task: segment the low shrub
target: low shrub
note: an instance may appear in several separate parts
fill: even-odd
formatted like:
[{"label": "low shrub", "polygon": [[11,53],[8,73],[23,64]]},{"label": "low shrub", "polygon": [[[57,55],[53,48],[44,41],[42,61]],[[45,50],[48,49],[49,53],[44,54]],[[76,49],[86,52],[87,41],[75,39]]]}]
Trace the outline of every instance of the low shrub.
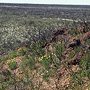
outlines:
[{"label": "low shrub", "polygon": [[86,42],[86,44],[89,44],[90,46],[90,40],[89,38]]},{"label": "low shrub", "polygon": [[24,47],[20,47],[17,52],[18,55],[22,56],[26,54],[28,50],[27,49],[27,48],[23,46]]},{"label": "low shrub", "polygon": [[31,55],[24,57],[22,60],[22,67],[29,67],[30,70],[31,68],[31,70],[35,68],[35,58],[32,56]]},{"label": "low shrub", "polygon": [[41,64],[42,65],[46,68],[45,69],[49,70],[51,62],[51,57],[46,55],[42,56],[40,59],[39,57],[39,61],[42,61],[40,62]]},{"label": "low shrub", "polygon": [[43,56],[45,53],[45,49],[40,47],[44,44],[45,41],[37,41],[33,43],[32,43],[29,48],[29,51],[32,52],[33,55],[37,57]]},{"label": "low shrub", "polygon": [[81,68],[82,68],[81,76],[83,77],[86,76],[89,78],[90,78],[90,58],[89,53],[85,52],[87,53],[83,56],[85,57],[82,57],[82,58],[79,65],[80,67]]},{"label": "low shrub", "polygon": [[55,46],[56,50],[56,54],[59,59],[60,61],[61,59],[62,53],[64,52],[65,48],[64,43],[60,42],[58,44],[57,42]]},{"label": "low shrub", "polygon": [[15,70],[17,68],[17,64],[16,59],[10,59],[12,60],[8,60],[7,63],[9,67],[11,70]]},{"label": "low shrub", "polygon": [[81,75],[81,71],[75,72],[71,71],[71,82],[73,82],[75,86],[77,86],[83,84],[82,76]]},{"label": "low shrub", "polygon": [[60,64],[59,63],[57,59],[57,57],[55,53],[51,53],[50,55],[45,55],[40,58],[39,56],[39,60],[42,66],[43,65],[47,71],[48,70],[51,68],[54,68],[52,69],[57,68],[58,68]]},{"label": "low shrub", "polygon": [[14,51],[13,51],[7,55],[7,59],[13,58],[17,57],[17,53]]}]

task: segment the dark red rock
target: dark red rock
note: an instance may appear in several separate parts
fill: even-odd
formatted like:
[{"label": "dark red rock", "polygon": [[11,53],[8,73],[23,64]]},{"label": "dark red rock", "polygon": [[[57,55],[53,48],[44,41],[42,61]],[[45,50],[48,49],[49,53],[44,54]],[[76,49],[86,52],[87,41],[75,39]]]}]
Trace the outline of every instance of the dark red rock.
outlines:
[{"label": "dark red rock", "polygon": [[[69,28],[60,28],[58,29],[54,29],[56,30],[52,31],[52,36],[50,42],[55,41],[61,38],[59,37],[63,37],[64,34],[64,37],[67,33],[68,34],[71,29]],[[62,36],[59,36],[60,35]]]},{"label": "dark red rock", "polygon": [[81,40],[76,37],[74,37],[72,38],[67,42],[69,42],[66,47],[68,48],[72,47],[72,48],[76,46],[79,46],[81,42],[79,41]]},{"label": "dark red rock", "polygon": [[83,34],[83,35],[79,37],[80,41],[84,41],[88,39],[90,39],[90,31],[87,32]]}]

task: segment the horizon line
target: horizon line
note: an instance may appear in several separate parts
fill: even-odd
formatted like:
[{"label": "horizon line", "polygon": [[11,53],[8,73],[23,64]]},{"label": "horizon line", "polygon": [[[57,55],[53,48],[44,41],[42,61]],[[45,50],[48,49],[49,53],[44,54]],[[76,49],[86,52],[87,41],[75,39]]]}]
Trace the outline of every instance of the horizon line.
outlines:
[{"label": "horizon line", "polygon": [[85,6],[83,5],[89,6],[90,6],[90,5],[86,4],[53,4],[41,3],[20,3],[8,2],[10,3],[6,2],[0,2],[1,5],[1,3],[4,4],[33,4],[40,5],[38,4],[43,5],[80,5]]}]

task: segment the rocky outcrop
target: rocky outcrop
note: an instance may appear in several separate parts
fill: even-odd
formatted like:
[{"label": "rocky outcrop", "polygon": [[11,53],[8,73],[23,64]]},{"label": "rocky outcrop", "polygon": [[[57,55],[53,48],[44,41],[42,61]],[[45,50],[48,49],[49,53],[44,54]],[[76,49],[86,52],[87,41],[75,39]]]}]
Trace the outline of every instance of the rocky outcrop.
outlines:
[{"label": "rocky outcrop", "polygon": [[61,29],[55,29],[52,33],[53,36],[56,36],[60,34],[61,35],[65,33],[65,29],[63,28],[59,28]]},{"label": "rocky outcrop", "polygon": [[68,43],[66,47],[68,48],[72,47],[72,48],[76,46],[79,46],[81,42],[79,41],[81,40],[76,37],[74,37],[72,38],[68,41]]},{"label": "rocky outcrop", "polygon": [[62,38],[62,35],[64,35],[68,34],[71,29],[69,28],[58,28],[60,29],[56,29],[52,32],[52,36],[50,42],[55,41],[61,38],[59,37],[58,37],[60,34]]},{"label": "rocky outcrop", "polygon": [[[80,70],[79,65],[80,61],[85,54],[85,50],[90,50],[90,45],[87,45],[82,42],[85,41],[88,39],[90,39],[90,29],[87,27],[89,27],[88,23],[90,24],[90,22],[84,22],[86,23],[80,28],[79,28],[77,32],[82,33],[80,32],[85,33],[79,37],[72,37],[72,36],[71,34],[70,38],[66,37],[68,38],[66,41],[66,48],[64,52],[62,54],[62,58],[63,56],[61,63],[60,61],[61,65],[57,71],[56,70],[57,84],[58,82],[57,86],[59,90],[65,90],[66,87],[67,89],[70,83],[70,79],[69,74],[70,76],[71,71],[76,72]],[[68,36],[70,35],[68,34],[65,35],[65,32],[57,34],[55,33],[58,32],[58,30],[56,30],[56,32],[54,30],[53,37],[52,42],[54,38],[54,41],[55,39],[56,41],[59,35],[61,35],[59,36],[65,39],[66,36]],[[81,50],[78,50],[77,54],[75,51],[75,56],[74,54],[73,58],[70,59],[68,58],[70,54],[74,49],[74,47],[78,46],[77,47],[79,46]],[[55,36],[56,35],[58,36]]]},{"label": "rocky outcrop", "polygon": [[90,29],[89,25],[90,27],[90,21],[88,21],[83,23],[85,24],[81,27],[77,29],[77,33],[81,33],[84,32],[85,33],[89,31]]},{"label": "rocky outcrop", "polygon": [[74,65],[79,64],[80,60],[80,59],[83,55],[80,51],[79,53],[75,55],[72,59],[69,60],[67,64],[70,65]]},{"label": "rocky outcrop", "polygon": [[84,41],[88,39],[90,39],[90,31],[87,32],[83,34],[83,35],[79,37],[80,41]]},{"label": "rocky outcrop", "polygon": [[69,48],[72,47],[72,48],[76,46],[79,46],[80,45],[82,41],[87,41],[85,40],[90,39],[90,31],[89,31],[85,33],[81,36],[79,38],[75,37],[71,38],[68,42],[67,46],[65,47]]}]

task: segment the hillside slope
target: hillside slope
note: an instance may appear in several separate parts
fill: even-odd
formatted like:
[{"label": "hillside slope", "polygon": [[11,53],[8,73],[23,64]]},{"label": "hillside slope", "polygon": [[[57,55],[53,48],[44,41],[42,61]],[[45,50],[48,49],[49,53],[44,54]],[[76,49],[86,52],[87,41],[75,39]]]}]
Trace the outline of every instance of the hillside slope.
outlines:
[{"label": "hillside slope", "polygon": [[72,29],[74,28],[64,28],[54,29],[56,30],[52,31],[52,35],[50,41],[47,40],[43,41],[39,41],[39,40],[27,47],[23,46],[21,47],[17,50],[10,53],[7,54],[9,55],[1,55],[0,60],[0,90],[48,90],[72,90],[90,90],[90,27],[89,22],[85,22],[83,26],[75,30]]}]

